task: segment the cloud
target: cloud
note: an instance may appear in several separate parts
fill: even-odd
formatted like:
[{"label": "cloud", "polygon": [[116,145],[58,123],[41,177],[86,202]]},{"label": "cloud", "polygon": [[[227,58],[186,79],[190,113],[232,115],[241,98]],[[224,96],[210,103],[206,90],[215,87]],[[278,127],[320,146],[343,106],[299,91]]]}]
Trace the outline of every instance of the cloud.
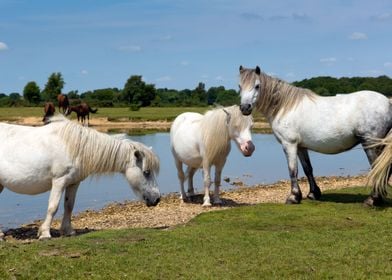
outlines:
[{"label": "cloud", "polygon": [[0,42],[0,51],[8,50],[8,46],[3,42]]},{"label": "cloud", "polygon": [[384,67],[388,68],[392,68],[392,62],[385,62],[384,65]]},{"label": "cloud", "polygon": [[172,41],[173,40],[173,36],[171,35],[166,35],[164,36],[163,36],[160,38],[162,42],[163,41]]},{"label": "cloud", "polygon": [[351,40],[364,40],[368,39],[367,35],[365,33],[359,32],[353,32],[348,38]]},{"label": "cloud", "polygon": [[142,47],[138,45],[125,45],[118,47],[118,50],[128,52],[138,52],[142,51]]},{"label": "cloud", "polygon": [[172,81],[172,78],[169,76],[163,76],[158,78],[157,77],[156,82],[163,82]]},{"label": "cloud", "polygon": [[307,22],[311,21],[311,17],[310,17],[304,13],[293,13],[292,16],[293,19],[297,21],[306,22]]},{"label": "cloud", "polygon": [[265,19],[260,15],[256,13],[252,13],[246,12],[245,13],[241,13],[240,16],[242,19],[251,20],[256,20],[260,21]]},{"label": "cloud", "polygon": [[338,60],[334,57],[329,57],[325,58],[321,58],[320,61],[322,63],[328,65],[332,65]]},{"label": "cloud", "polygon": [[181,66],[187,66],[191,63],[190,62],[186,60],[182,60],[180,63]]},{"label": "cloud", "polygon": [[392,20],[392,13],[382,13],[384,14],[375,15],[377,16],[372,16],[371,19],[377,21],[385,21]]},{"label": "cloud", "polygon": [[81,71],[82,76],[83,75],[87,75],[88,73],[88,71],[84,69],[82,70]]},{"label": "cloud", "polygon": [[225,81],[224,77],[220,75],[219,75],[215,77],[215,80],[218,81],[222,82]]}]

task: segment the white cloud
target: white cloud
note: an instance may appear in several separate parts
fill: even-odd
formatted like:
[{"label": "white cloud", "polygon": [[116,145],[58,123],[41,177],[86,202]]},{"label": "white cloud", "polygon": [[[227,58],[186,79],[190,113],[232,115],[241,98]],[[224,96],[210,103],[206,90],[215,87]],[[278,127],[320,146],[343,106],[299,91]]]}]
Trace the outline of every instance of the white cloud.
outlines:
[{"label": "white cloud", "polygon": [[351,40],[364,40],[368,39],[367,35],[365,33],[359,32],[353,32],[348,38]]},{"label": "white cloud", "polygon": [[118,50],[122,51],[131,52],[140,52],[142,49],[142,47],[138,45],[124,45],[119,47],[118,46]]},{"label": "white cloud", "polygon": [[166,35],[160,38],[162,39],[160,40],[165,41],[169,41],[173,40],[173,36],[171,35]]},{"label": "white cloud", "polygon": [[184,66],[188,66],[190,64],[189,61],[185,60],[182,60],[180,63],[180,65]]},{"label": "white cloud", "polygon": [[286,74],[286,77],[289,78],[293,78],[297,75],[294,74],[296,73],[290,72]]},{"label": "white cloud", "polygon": [[169,76],[164,76],[157,78],[156,81],[159,82],[163,82],[172,81],[172,78]]},{"label": "white cloud", "polygon": [[385,13],[378,15],[371,18],[377,21],[384,21],[391,20],[392,18],[392,13]]},{"label": "white cloud", "polygon": [[219,75],[215,77],[215,80],[223,82],[221,81],[225,81],[224,77],[220,75]]},{"label": "white cloud", "polygon": [[8,47],[4,42],[0,42],[0,51],[3,51],[8,49]]},{"label": "white cloud", "polygon": [[338,60],[334,57],[328,57],[326,58],[322,58],[321,57],[320,62],[325,64],[328,65],[332,65]]},{"label": "white cloud", "polygon": [[88,71],[84,69],[82,70],[81,71],[82,76],[83,75],[87,75],[88,73]]},{"label": "white cloud", "polygon": [[385,62],[384,65],[384,67],[388,68],[392,68],[392,62]]}]

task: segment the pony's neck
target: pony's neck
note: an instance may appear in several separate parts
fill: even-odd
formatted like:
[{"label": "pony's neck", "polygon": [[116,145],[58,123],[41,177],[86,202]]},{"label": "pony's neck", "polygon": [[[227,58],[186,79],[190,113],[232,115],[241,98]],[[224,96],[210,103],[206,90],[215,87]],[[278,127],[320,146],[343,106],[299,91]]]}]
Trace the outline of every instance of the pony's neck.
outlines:
[{"label": "pony's neck", "polygon": [[279,79],[269,76],[264,73],[260,74],[262,88],[261,87],[256,105],[257,109],[265,115],[270,121],[274,119],[278,114],[282,116],[290,110],[296,107],[301,100],[305,97],[313,98],[315,95],[313,92],[307,89],[299,88]]}]

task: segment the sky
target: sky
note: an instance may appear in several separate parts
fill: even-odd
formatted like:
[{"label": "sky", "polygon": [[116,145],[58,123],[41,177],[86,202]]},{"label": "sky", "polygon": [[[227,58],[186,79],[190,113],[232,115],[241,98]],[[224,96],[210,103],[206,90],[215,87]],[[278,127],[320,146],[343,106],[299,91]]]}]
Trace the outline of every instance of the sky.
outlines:
[{"label": "sky", "polygon": [[14,92],[22,93],[25,85],[30,81],[35,81],[42,90],[52,72],[61,72],[65,82],[63,92],[77,90],[81,93],[90,90],[112,87],[123,88],[126,81],[131,75],[141,75],[145,82],[153,84],[158,88],[194,89],[200,81],[206,84],[206,88],[223,85],[227,88],[238,89],[239,65],[253,69],[257,64],[266,73],[290,82],[318,76],[328,76],[339,77],[392,75],[392,0],[332,0],[328,1],[306,0],[276,0],[272,1],[258,0],[198,0],[137,0],[133,1],[117,0],[69,0],[65,1],[27,0],[0,0],[0,92],[8,94]]}]

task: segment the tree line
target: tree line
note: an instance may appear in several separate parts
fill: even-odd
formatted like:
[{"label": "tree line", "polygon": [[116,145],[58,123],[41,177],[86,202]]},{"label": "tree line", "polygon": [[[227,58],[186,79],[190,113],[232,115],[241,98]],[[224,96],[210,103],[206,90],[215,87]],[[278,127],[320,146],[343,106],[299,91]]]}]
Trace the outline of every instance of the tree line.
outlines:
[{"label": "tree line", "polygon": [[[116,88],[111,88],[97,89],[80,93],[76,90],[67,93],[69,100],[73,103],[78,103],[82,100],[93,106],[106,107],[122,107],[127,106],[134,110],[147,106],[166,107],[180,106],[184,107],[195,106],[205,106],[215,104],[226,106],[239,103],[239,95],[237,91],[233,89],[227,89],[222,86],[212,87],[206,89],[205,84],[201,82],[193,89],[186,89],[180,90],[164,88],[156,88],[155,85],[144,82],[141,75],[131,75],[122,89]],[[327,96],[364,90],[372,90],[380,92],[389,97],[392,96],[392,79],[385,75],[377,77],[369,77],[335,78],[327,76],[321,77],[317,77],[294,82],[292,84],[299,87],[310,89],[320,95]],[[0,92],[0,106],[42,106],[43,103],[49,101],[56,102],[58,94],[62,93],[65,82],[61,73],[57,72],[50,75],[42,91],[35,81],[31,81],[26,84],[23,90],[23,95],[16,93],[12,93],[8,95]]]}]

